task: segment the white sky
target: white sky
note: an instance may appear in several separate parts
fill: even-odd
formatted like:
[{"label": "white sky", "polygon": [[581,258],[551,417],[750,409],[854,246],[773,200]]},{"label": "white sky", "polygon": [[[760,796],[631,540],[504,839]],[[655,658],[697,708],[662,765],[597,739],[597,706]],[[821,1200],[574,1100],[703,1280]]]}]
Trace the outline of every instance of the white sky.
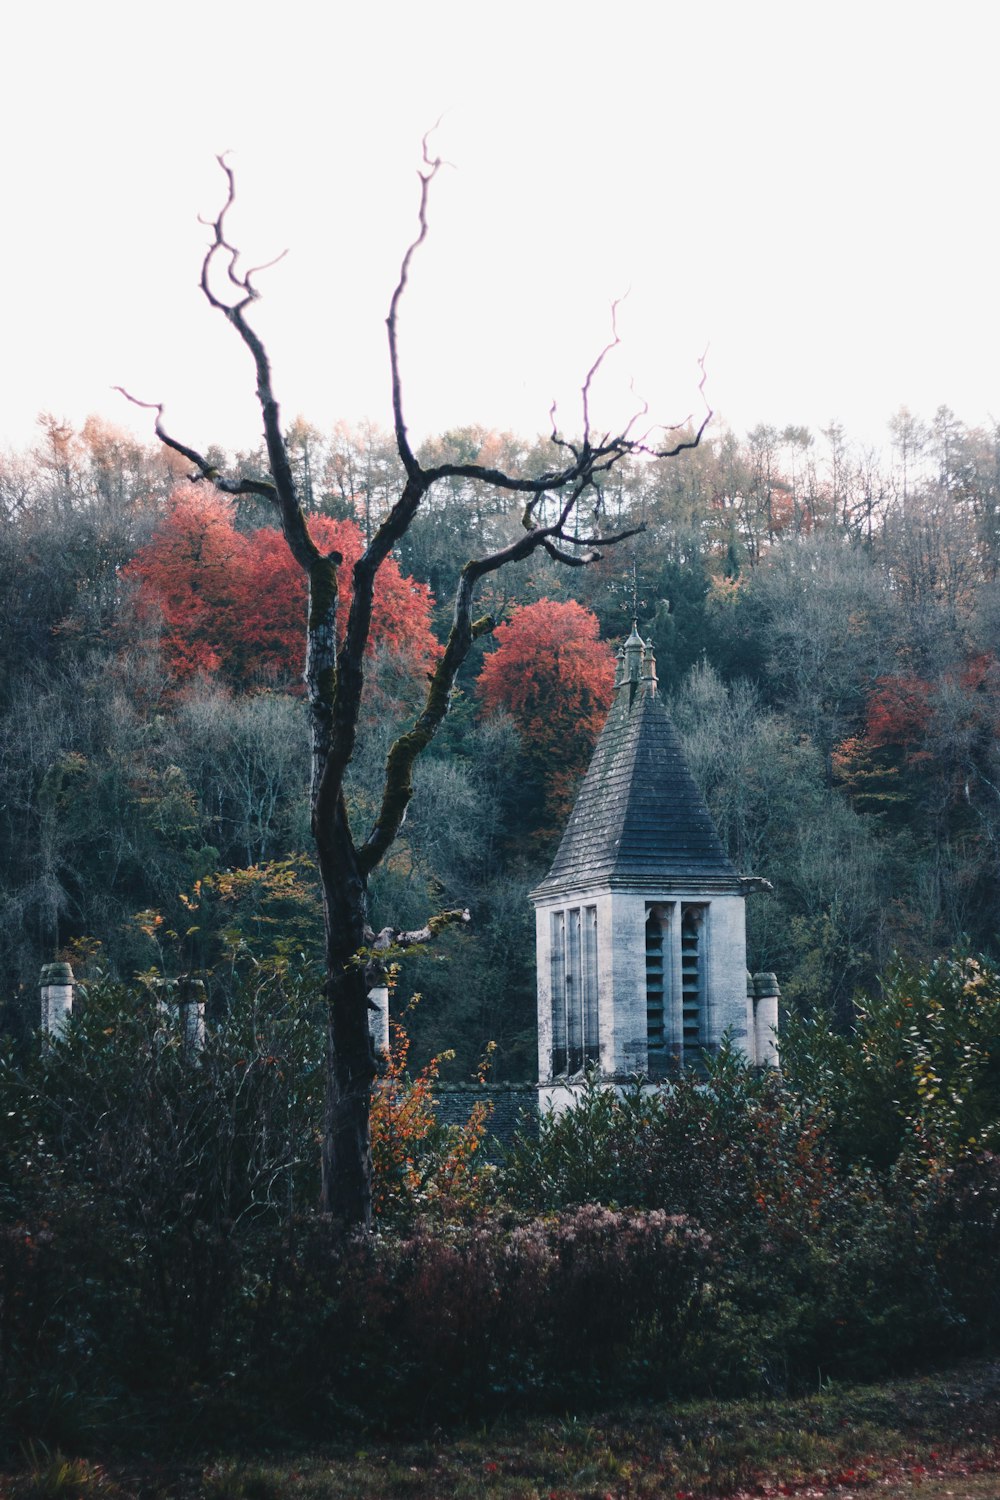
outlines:
[{"label": "white sky", "polygon": [[823,426],[836,416],[854,436],[881,441],[889,414],[903,403],[927,418],[943,402],[972,424],[1000,415],[1000,310],[996,270],[999,8],[985,0],[696,3],[431,0],[263,4],[36,0],[5,12],[0,118],[0,181],[5,222],[0,249],[0,444],[30,442],[39,409],[80,421],[87,412],[149,430],[109,389],[115,382],[167,403],[167,425],[194,446],[254,444],[260,431],[247,355],[195,288],[205,230],[196,222],[221,202],[214,152],[231,147],[241,198],[231,227],[254,262],[291,252],[266,278],[257,322],[270,344],[284,418],[391,422],[383,321],[402,252],[414,226],[420,134],[443,112],[437,147],[455,165],[435,185],[431,236],[417,263],[400,327],[411,429],[417,437],[471,421],[530,433],[543,429],[552,396],[572,429],[580,378],[607,334],[609,302],[630,288],[619,322],[623,341],[595,402],[597,420],[611,425],[625,408],[630,377],[664,421],[698,410],[697,358],[708,344],[709,398],[739,432],[759,421]]}]

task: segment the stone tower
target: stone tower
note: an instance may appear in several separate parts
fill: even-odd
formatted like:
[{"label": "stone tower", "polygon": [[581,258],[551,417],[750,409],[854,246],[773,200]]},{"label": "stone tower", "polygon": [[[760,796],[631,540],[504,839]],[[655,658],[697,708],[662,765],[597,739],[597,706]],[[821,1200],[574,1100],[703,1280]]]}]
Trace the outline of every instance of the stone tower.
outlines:
[{"label": "stone tower", "polygon": [[653,652],[634,628],[619,654],[612,706],[550,872],[535,892],[538,989],[539,1075],[543,1107],[567,1100],[581,1074],[593,1064],[610,1083],[642,1076],[654,1082],[716,1050],[724,1033],[755,1062],[775,1062],[776,986],[748,987],[745,926],[745,886],[725,853],[706,806],[684,762],[675,729],[658,694]]}]

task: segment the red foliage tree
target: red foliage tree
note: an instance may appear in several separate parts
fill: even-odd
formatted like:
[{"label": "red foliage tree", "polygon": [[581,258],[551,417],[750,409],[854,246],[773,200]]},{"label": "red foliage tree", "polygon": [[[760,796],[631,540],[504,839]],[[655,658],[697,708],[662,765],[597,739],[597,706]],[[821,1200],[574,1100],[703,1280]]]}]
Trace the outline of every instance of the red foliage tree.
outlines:
[{"label": "red foliage tree", "polygon": [[[265,527],[244,536],[234,529],[232,503],[209,491],[185,485],[174,492],[168,513],[147,546],[138,553],[128,572],[138,583],[136,607],[141,619],[162,624],[161,645],[171,676],[180,681],[196,673],[221,671],[233,684],[245,687],[265,682],[296,686],[302,675],[307,584],[280,531]],[[420,675],[432,665],[440,651],[430,627],[431,596],[428,587],[403,576],[395,559],[389,558],[381,570],[375,594],[370,652],[388,649],[409,675]],[[308,531],[321,550],[341,554],[339,634],[343,638],[349,611],[353,567],[364,548],[360,531],[353,521],[311,517]]]},{"label": "red foliage tree", "polygon": [[150,542],[138,552],[126,574],[138,583],[135,605],[140,621],[161,627],[160,646],[172,676],[182,680],[200,672],[214,673],[222,667],[228,654],[220,625],[234,609],[236,582],[246,560],[247,542],[232,526],[232,503],[208,490],[184,484],[172,492],[167,513]]},{"label": "red foliage tree", "polygon": [[916,676],[883,676],[876,679],[875,690],[869,698],[866,711],[865,737],[871,747],[885,747],[889,746],[912,747],[921,741],[930,722],[933,711],[930,701],[933,689],[931,684]]},{"label": "red foliage tree", "polygon": [[586,768],[610,706],[615,672],[611,647],[598,639],[598,617],[575,601],[558,602],[544,598],[514,610],[510,623],[498,626],[494,634],[498,649],[487,657],[478,680],[478,690],[488,711],[502,709],[511,715],[521,735],[528,760],[544,785],[546,821],[551,827],[560,827],[568,812],[576,782]]}]

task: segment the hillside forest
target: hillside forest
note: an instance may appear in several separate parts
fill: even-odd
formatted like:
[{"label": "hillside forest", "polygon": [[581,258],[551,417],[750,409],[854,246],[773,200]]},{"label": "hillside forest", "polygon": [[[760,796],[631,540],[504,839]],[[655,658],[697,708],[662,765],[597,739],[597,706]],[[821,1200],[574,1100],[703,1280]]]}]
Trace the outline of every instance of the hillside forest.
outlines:
[{"label": "hillside forest", "polygon": [[[609,528],[646,527],[591,568],[561,569],[542,553],[487,580],[482,605],[503,624],[476,645],[444,728],[418,766],[416,793],[399,841],[373,881],[373,918],[420,925],[435,908],[469,906],[473,921],[405,962],[393,1003],[408,1010],[415,1060],[452,1049],[445,1076],[467,1078],[491,1042],[497,1079],[530,1079],[535,1071],[533,929],[527,893],[546,871],[610,699],[615,648],[635,618],[655,647],[660,684],[729,853],[742,874],[766,876],[775,892],[749,898],[750,967],[777,972],[789,1011],[829,1010],[842,1025],[896,953],[917,964],[955,947],[995,954],[1000,850],[1000,432],[970,428],[943,406],[926,422],[901,408],[889,421],[884,449],[866,449],[841,428],[759,427],[742,436],[714,423],[698,448],[669,463],[633,458],[615,468],[595,500]],[[91,419],[79,430],[45,414],[32,448],[0,457],[0,990],[3,1030],[22,1036],[37,1023],[39,965],[64,956],[85,976],[205,975],[215,1014],[226,1009],[227,974],[241,957],[314,956],[322,936],[308,838],[308,739],[302,700],[304,586],[270,512],[255,496],[230,499],[191,479],[179,456]],[[385,750],[420,696],[447,630],[445,613],[464,559],[515,536],[520,516],[510,497],[458,478],[438,488],[381,574],[363,728],[350,776],[358,824],[374,809]],[[400,485],[394,441],[376,428],[320,430],[297,418],[287,438],[315,540],[356,558]],[[550,445],[470,428],[434,438],[419,455],[541,474]],[[264,455],[241,454],[238,470],[265,473]]]}]

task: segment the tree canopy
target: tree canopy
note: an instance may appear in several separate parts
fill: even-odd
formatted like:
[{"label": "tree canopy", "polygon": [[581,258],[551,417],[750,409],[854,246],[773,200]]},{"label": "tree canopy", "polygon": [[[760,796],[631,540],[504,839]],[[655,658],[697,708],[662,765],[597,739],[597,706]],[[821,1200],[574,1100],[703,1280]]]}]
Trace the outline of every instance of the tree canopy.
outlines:
[{"label": "tree canopy", "polygon": [[[279,531],[264,525],[248,532],[238,530],[235,503],[209,488],[189,484],[174,489],[162,520],[125,572],[136,584],[135,607],[141,620],[154,629],[169,672],[179,682],[199,673],[219,673],[232,685],[244,688],[267,685],[300,690],[305,656],[303,623],[308,595],[308,585]],[[430,668],[440,651],[430,625],[432,601],[428,585],[404,578],[395,559],[389,557],[380,573],[375,593],[369,655],[379,649],[392,653],[405,671],[414,676]],[[363,551],[363,539],[356,521],[312,514],[308,521],[308,533],[317,547],[343,556],[345,572],[338,631],[343,641],[351,596],[351,570]]]},{"label": "tree canopy", "polygon": [[613,655],[607,643],[600,640],[598,617],[574,600],[542,599],[513,609],[510,621],[499,625],[493,634],[497,649],[486,656],[477,686],[486,709],[507,711],[519,731],[528,765],[544,787],[546,828],[558,833],[569,813],[577,783],[585,771],[611,702],[614,667]]}]

